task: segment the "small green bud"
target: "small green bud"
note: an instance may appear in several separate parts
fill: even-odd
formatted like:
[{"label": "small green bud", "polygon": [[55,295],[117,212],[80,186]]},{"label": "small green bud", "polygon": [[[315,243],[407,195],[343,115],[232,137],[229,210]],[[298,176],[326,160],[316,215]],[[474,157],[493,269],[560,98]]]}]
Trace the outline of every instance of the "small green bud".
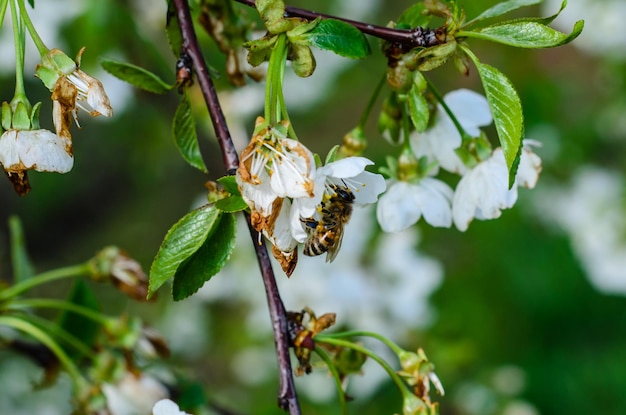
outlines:
[{"label": "small green bud", "polygon": [[469,76],[470,70],[470,60],[466,53],[458,50],[453,56],[453,62],[456,68],[461,74],[465,76]]},{"label": "small green bud", "polygon": [[243,45],[249,52],[247,58],[249,64],[255,67],[258,66],[269,59],[273,47],[277,40],[277,36],[269,35],[259,39],[247,42]]},{"label": "small green bud", "polygon": [[415,55],[416,68],[421,71],[429,71],[437,68],[445,63],[448,59],[454,55],[457,49],[457,43],[453,40],[442,44],[424,49]]},{"label": "small green bud", "polygon": [[406,394],[403,398],[403,415],[420,415],[425,414],[426,406],[423,401],[416,396],[412,394]]},{"label": "small green bud", "polygon": [[361,155],[367,146],[367,140],[364,134],[363,130],[360,126],[355,128],[346,134],[343,138],[343,143],[339,149],[339,153],[342,158],[353,156],[357,156]]},{"label": "small green bud", "polygon": [[405,61],[401,59],[395,62],[394,66],[388,66],[386,72],[387,83],[392,90],[402,93],[405,93],[411,88],[413,80],[412,77],[412,72],[407,66]]},{"label": "small green bud", "polygon": [[290,44],[290,53],[289,57],[292,61],[293,69],[297,76],[304,77],[308,77],[312,75],[315,69],[316,65],[315,59],[311,50],[309,46],[294,44]]}]

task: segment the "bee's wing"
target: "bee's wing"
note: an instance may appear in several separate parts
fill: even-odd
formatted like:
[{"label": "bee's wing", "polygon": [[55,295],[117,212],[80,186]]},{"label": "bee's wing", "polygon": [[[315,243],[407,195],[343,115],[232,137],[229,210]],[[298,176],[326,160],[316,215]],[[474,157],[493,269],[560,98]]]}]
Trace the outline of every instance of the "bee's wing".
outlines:
[{"label": "bee's wing", "polygon": [[332,245],[329,246],[327,251],[326,262],[330,263],[335,259],[341,247],[342,243],[344,227],[344,224],[341,224],[335,228],[335,237]]}]

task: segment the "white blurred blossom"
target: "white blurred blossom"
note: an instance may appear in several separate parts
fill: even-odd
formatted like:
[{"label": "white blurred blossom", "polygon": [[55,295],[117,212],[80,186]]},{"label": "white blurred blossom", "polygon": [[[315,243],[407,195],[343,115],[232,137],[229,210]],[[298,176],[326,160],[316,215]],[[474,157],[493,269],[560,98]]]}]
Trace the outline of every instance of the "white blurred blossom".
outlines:
[{"label": "white blurred blossom", "polygon": [[179,406],[174,402],[168,399],[164,399],[157,402],[154,406],[152,410],[152,415],[191,415],[180,410]]},{"label": "white blurred blossom", "polygon": [[[584,51],[589,54],[624,59],[626,58],[626,33],[623,29],[623,22],[626,15],[626,3],[622,0],[577,0],[568,2],[567,6],[559,16],[552,24],[556,29],[569,33],[577,20],[585,20],[585,29],[572,45]],[[544,15],[552,15],[561,7],[562,0],[547,0],[541,4]]]},{"label": "white blurred blossom", "polygon": [[112,415],[125,415],[148,414],[155,403],[160,400],[168,397],[169,393],[163,384],[154,378],[146,374],[136,375],[128,373],[116,384],[105,384],[101,387],[107,400],[107,405]]},{"label": "white blurred blossom", "polygon": [[600,292],[626,294],[626,221],[624,214],[625,184],[621,174],[596,167],[582,167],[567,186],[545,185],[540,188],[535,198],[539,218],[551,225],[556,225],[570,235],[572,247],[591,282]]}]

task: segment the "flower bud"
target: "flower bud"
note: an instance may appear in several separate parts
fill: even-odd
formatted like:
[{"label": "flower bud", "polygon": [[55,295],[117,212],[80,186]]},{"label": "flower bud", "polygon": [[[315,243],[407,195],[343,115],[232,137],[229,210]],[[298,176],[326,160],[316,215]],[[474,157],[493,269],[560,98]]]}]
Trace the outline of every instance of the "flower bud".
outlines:
[{"label": "flower bud", "polygon": [[367,146],[367,140],[364,134],[363,130],[360,126],[355,128],[346,134],[343,138],[343,143],[340,147],[338,151],[340,157],[343,158],[354,156],[360,156],[363,152]]},{"label": "flower bud", "polygon": [[292,62],[293,69],[296,74],[301,77],[308,77],[312,75],[315,69],[316,65],[315,59],[309,46],[292,43],[290,45],[290,51],[289,58]]},{"label": "flower bud", "polygon": [[114,246],[110,246],[103,249],[90,261],[92,274],[92,278],[96,281],[110,281],[120,291],[134,299],[141,301],[146,301],[148,290],[148,278],[142,269],[140,264],[118,248]]}]

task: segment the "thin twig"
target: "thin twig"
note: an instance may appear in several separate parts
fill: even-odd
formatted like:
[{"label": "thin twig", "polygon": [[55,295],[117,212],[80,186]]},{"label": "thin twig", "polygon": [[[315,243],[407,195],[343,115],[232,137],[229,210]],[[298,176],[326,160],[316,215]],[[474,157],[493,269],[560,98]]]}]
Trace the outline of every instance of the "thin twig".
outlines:
[{"label": "thin twig", "polygon": [[[294,384],[289,351],[288,328],[287,324],[286,311],[283,303],[280,297],[269,256],[265,245],[261,238],[260,242],[255,243],[255,249],[263,279],[269,306],[273,330],[274,330],[279,372],[280,386],[278,397],[278,403],[281,408],[288,411],[290,415],[301,414],[297,395]],[[251,226],[250,215],[246,213],[245,217],[248,224],[252,240],[259,241],[259,233]]]},{"label": "thin twig", "polygon": [[[443,43],[439,36],[434,35],[443,29],[431,29],[419,27],[411,29],[397,29],[371,24],[307,10],[289,6],[285,6],[285,17],[300,17],[309,20],[313,20],[319,17],[326,19],[333,19],[342,21],[351,25],[358,29],[363,33],[382,39],[401,46],[409,50],[416,47],[425,47],[434,46]],[[251,7],[255,7],[255,0],[234,0]]]},{"label": "thin twig", "polygon": [[[290,359],[286,312],[278,290],[273,270],[265,244],[258,244],[258,232],[251,226],[250,215],[245,215],[255,248],[266,292],[273,331],[278,363],[279,375],[279,384],[278,403],[281,408],[288,411],[290,415],[301,415]],[[215,89],[196,37],[187,1],[183,0],[174,0],[174,3],[183,41],[182,52],[186,53],[192,60],[193,67],[204,96],[222,152],[226,170],[233,175],[239,164],[238,156],[233,144]]]}]

